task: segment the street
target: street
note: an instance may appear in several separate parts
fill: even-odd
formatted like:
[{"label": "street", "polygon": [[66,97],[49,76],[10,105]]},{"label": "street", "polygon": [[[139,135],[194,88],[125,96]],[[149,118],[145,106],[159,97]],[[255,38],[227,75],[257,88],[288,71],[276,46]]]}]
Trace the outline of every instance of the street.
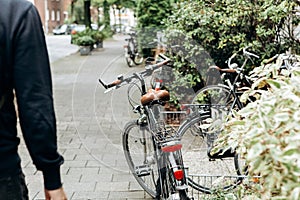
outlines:
[{"label": "street", "polygon": [[69,55],[78,51],[78,46],[70,43],[71,40],[71,36],[69,35],[46,35],[46,40],[48,51],[49,56],[50,60],[50,63],[57,61],[57,60]]}]

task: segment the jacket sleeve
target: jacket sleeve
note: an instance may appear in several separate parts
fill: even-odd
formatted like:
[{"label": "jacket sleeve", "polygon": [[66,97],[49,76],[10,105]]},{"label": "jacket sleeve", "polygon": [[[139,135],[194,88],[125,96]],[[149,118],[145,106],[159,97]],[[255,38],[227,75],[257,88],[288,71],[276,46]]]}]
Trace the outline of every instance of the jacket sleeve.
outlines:
[{"label": "jacket sleeve", "polygon": [[15,28],[13,49],[14,61],[13,67],[14,75],[14,83],[17,99],[20,122],[23,135],[26,144],[34,164],[37,168],[43,172],[45,188],[51,190],[61,187],[60,170],[60,166],[63,162],[63,157],[57,151],[56,121],[55,116],[53,103],[52,84],[48,54],[43,30],[39,15],[35,7],[32,4],[20,19]]}]

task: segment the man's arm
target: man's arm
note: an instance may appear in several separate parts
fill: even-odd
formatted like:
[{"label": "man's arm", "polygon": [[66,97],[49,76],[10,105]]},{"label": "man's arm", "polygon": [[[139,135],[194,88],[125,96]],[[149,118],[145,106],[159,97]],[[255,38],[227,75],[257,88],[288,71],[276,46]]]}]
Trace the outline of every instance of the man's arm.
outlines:
[{"label": "man's arm", "polygon": [[24,138],[30,154],[37,169],[43,172],[45,188],[48,190],[54,190],[62,187],[60,175],[60,166],[63,162],[63,157],[57,151],[56,121],[53,104],[52,89],[52,84],[48,54],[46,46],[45,39],[40,19],[37,10],[32,4],[24,13],[15,13],[15,15],[19,15],[20,21],[15,30],[14,37],[14,42],[12,46],[14,58],[14,84],[17,98],[20,122]]}]

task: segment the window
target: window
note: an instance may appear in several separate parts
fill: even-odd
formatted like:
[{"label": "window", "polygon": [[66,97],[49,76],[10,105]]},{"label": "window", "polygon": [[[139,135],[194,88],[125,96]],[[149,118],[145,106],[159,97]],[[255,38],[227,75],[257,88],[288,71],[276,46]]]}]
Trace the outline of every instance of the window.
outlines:
[{"label": "window", "polygon": [[51,20],[54,21],[55,21],[55,11],[53,9],[51,12]]},{"label": "window", "polygon": [[60,11],[59,9],[56,13],[56,20],[59,21],[60,21]]},{"label": "window", "polygon": [[49,21],[49,10],[47,8],[46,13],[46,17],[45,15],[46,21]]}]

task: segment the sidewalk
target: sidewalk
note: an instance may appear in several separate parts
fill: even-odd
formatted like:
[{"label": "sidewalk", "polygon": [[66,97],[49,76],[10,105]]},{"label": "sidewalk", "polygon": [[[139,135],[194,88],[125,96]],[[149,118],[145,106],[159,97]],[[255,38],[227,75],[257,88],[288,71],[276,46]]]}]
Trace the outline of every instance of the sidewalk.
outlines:
[{"label": "sidewalk", "polygon": [[[54,95],[57,122],[59,150],[65,158],[65,162],[62,167],[62,177],[65,190],[70,200],[105,199],[126,199],[130,200],[141,199],[151,199],[140,187],[130,173],[122,150],[121,139],[121,131],[125,123],[130,120],[131,111],[128,105],[126,93],[126,87],[122,88],[111,93],[104,94],[104,89],[99,85],[98,80],[100,77],[106,82],[110,82],[116,79],[117,75],[122,74],[131,73],[135,70],[141,70],[140,67],[129,68],[126,64],[123,54],[123,50],[124,38],[119,36],[104,42],[104,49],[93,51],[91,55],[87,56],[81,56],[76,53],[52,63],[52,71]],[[22,164],[28,185],[30,194],[30,198],[35,200],[44,199],[44,193],[41,172],[37,172],[29,156],[22,140],[20,148],[20,152],[22,159]]]}]

